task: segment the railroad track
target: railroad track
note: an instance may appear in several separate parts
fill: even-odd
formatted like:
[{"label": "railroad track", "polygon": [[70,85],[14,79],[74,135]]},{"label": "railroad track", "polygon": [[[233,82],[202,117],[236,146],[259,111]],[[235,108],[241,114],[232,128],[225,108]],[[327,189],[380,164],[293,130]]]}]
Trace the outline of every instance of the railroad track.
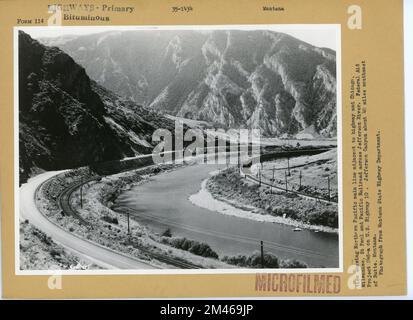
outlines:
[{"label": "railroad track", "polygon": [[79,220],[79,222],[83,225],[91,225],[91,223],[86,220],[74,209],[72,207],[70,204],[70,199],[73,193],[84,184],[93,181],[97,179],[97,177],[93,177],[85,180],[84,181],[76,182],[71,185],[67,188],[60,194],[58,199],[60,207],[65,215],[69,215]]},{"label": "railroad track", "polygon": [[[91,223],[83,218],[76,209],[73,208],[70,203],[71,198],[74,192],[78,189],[84,184],[88,183],[97,179],[98,177],[95,176],[85,180],[76,182],[72,184],[68,187],[59,195],[58,200],[61,209],[65,215],[69,215],[75,218],[83,225],[95,227]],[[204,267],[189,262],[173,259],[164,255],[150,251],[149,249],[139,246],[135,247],[146,255],[158,261],[183,269],[200,269]],[[303,194],[299,192],[289,190],[288,192],[297,194],[304,197],[309,198],[315,199],[319,201],[326,202],[335,202],[330,200],[330,201],[314,196]],[[280,187],[274,186],[268,183],[261,181],[263,185],[284,191],[286,190]],[[259,180],[252,176],[243,173],[247,178],[252,180],[259,183]],[[278,154],[286,154],[290,153],[289,151],[285,152],[282,151]],[[120,212],[120,214],[126,214],[121,212]]]},{"label": "railroad track", "polygon": [[290,190],[286,190],[285,187],[276,186],[261,180],[261,181],[257,178],[253,176],[249,175],[245,173],[241,171],[241,172],[246,178],[251,180],[262,185],[285,192],[295,194],[305,198],[308,198],[313,199],[320,202],[338,204],[338,201],[337,201],[333,199],[328,200],[323,198],[306,194],[298,191]]},{"label": "railroad track", "polygon": [[[93,177],[82,181],[74,183],[67,188],[60,194],[59,199],[59,204],[62,210],[65,215],[69,215],[79,220],[82,225],[91,226],[92,224],[86,220],[71,206],[70,201],[71,197],[76,190],[82,185],[92,181],[96,180],[97,177]],[[161,254],[155,253],[143,247],[140,246],[135,248],[139,249],[143,253],[152,258],[161,262],[177,267],[181,269],[200,269],[204,267],[184,261],[177,260]]]}]

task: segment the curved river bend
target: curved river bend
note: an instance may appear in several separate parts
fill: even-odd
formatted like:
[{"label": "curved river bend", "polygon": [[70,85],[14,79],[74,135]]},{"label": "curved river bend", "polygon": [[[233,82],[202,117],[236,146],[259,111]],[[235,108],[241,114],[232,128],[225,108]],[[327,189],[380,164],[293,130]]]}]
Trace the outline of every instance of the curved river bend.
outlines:
[{"label": "curved river bend", "polygon": [[292,231],[293,227],[285,225],[267,222],[262,222],[226,215],[195,206],[187,198],[199,191],[202,181],[210,176],[210,172],[218,170],[219,165],[196,164],[154,176],[150,181],[125,192],[118,197],[115,206],[121,206],[131,208],[135,213],[135,219],[150,228],[158,232],[162,232],[170,228],[174,236],[185,237],[207,243],[221,256],[228,255],[244,254],[249,255],[260,249],[260,240],[264,240],[264,250],[283,258],[295,258],[305,262],[311,267],[327,267],[334,268],[339,267],[339,258],[338,235],[304,230],[297,232]]}]

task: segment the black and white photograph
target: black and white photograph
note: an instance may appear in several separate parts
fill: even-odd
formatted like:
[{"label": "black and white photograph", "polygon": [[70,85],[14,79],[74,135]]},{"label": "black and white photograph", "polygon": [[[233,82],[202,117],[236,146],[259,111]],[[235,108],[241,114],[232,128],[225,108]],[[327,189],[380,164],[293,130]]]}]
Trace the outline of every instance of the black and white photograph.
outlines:
[{"label": "black and white photograph", "polygon": [[137,27],[133,26],[81,27],[15,27],[15,141],[16,235],[16,272],[23,274],[59,272],[74,273],[187,273],[292,271],[339,271],[342,266],[342,226],[340,29],[338,25],[287,25]]}]

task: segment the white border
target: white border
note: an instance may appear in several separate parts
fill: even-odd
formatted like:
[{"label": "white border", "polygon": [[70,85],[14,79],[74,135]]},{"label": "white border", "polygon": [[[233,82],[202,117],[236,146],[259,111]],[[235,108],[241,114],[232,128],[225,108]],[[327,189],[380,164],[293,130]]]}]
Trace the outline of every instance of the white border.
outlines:
[{"label": "white border", "polygon": [[19,87],[18,67],[19,63],[18,58],[18,28],[13,26],[13,61],[14,65],[13,67],[14,81],[13,85],[14,95],[14,205],[15,209],[14,216],[15,220],[14,223],[15,225],[14,229],[15,237],[15,271],[16,275],[19,275],[21,271],[20,268],[20,210],[19,201],[20,197],[19,186],[19,100],[18,85]]},{"label": "white border", "polygon": [[[14,174],[15,232],[15,275],[134,275],[191,274],[230,274],[283,273],[343,273],[343,196],[342,173],[342,84],[341,63],[341,24],[258,24],[256,25],[187,25],[147,26],[72,26],[56,27],[52,26],[32,27],[14,27],[13,32],[14,42],[13,46],[14,54]],[[339,229],[338,242],[339,240],[339,268],[333,268],[283,269],[196,269],[192,270],[180,269],[162,269],[158,270],[146,269],[126,270],[120,269],[98,270],[20,270],[20,250],[19,241],[20,236],[19,227],[20,223],[19,204],[19,103],[18,85],[19,83],[18,74],[18,30],[43,29],[45,28],[58,30],[63,28],[68,29],[77,29],[81,28],[90,29],[95,29],[100,31],[137,30],[247,30],[268,30],[282,32],[285,30],[297,30],[301,29],[312,30],[319,30],[322,28],[332,28],[336,33],[336,96],[337,118],[337,153],[338,161],[337,165],[338,175],[338,185],[339,195],[338,199]]]},{"label": "white border", "polygon": [[406,240],[407,244],[406,249],[407,261],[407,296],[404,298],[413,300],[413,227],[412,229],[413,221],[413,150],[413,128],[411,124],[413,123],[413,93],[411,89],[413,86],[413,2],[408,0],[404,0],[404,62],[405,80],[404,84],[405,102],[405,118],[404,122],[405,130],[405,149],[406,154],[405,158],[406,180],[405,178],[406,186]]}]

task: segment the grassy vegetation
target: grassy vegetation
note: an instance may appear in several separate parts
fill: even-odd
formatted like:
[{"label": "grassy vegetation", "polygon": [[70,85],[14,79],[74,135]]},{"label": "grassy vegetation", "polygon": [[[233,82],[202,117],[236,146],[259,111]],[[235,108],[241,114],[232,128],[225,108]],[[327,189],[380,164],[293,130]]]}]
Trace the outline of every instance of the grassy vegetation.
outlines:
[{"label": "grassy vegetation", "polygon": [[336,204],[320,202],[310,199],[305,199],[297,195],[280,191],[274,192],[273,195],[269,189],[249,182],[242,178],[239,173],[237,168],[231,168],[210,178],[207,184],[207,188],[213,195],[219,199],[231,199],[245,205],[249,205],[261,209],[262,213],[290,218],[308,224],[325,226],[334,228],[338,228],[338,209]]},{"label": "grassy vegetation", "polygon": [[[301,268],[305,268],[309,267],[305,263],[295,259],[281,259],[274,255],[270,253],[264,253],[263,257],[263,261],[261,260],[261,256],[260,252],[256,251],[252,255],[248,256],[244,255],[230,256],[224,256],[222,259],[224,262],[242,267],[249,268]],[[264,266],[262,266],[262,261],[264,264]]]},{"label": "grassy vegetation", "polygon": [[[288,189],[302,192],[306,194],[336,201],[338,200],[337,165],[337,149],[333,149],[316,155],[305,155],[291,158],[289,161]],[[264,162],[261,169],[262,179],[268,183],[273,183],[278,186],[285,187],[285,173],[288,169],[288,163],[286,158],[271,161]],[[272,179],[274,173],[274,181]]]},{"label": "grassy vegetation", "polygon": [[[231,256],[232,257],[225,256],[222,260],[230,264],[236,265],[240,267],[251,268],[262,268],[261,260],[261,256],[259,252],[255,252],[250,256],[243,255]],[[269,268],[279,268],[279,258],[274,255],[265,252],[264,257],[264,267]]]},{"label": "grassy vegetation", "polygon": [[[185,238],[173,237],[170,229],[168,227],[162,234],[162,243],[190,252],[194,254],[215,259],[219,259],[223,262],[232,265],[244,268],[261,268],[262,266],[261,256],[260,252],[256,251],[250,256],[240,254],[235,256],[225,256],[220,259],[218,254],[210,248],[208,244]],[[270,253],[264,253],[264,268],[308,268],[307,264],[301,261],[294,259],[281,259]]]},{"label": "grassy vegetation", "polygon": [[82,179],[86,179],[91,177],[92,175],[91,171],[86,167],[82,167],[82,168],[71,170],[60,174],[51,179],[44,183],[41,189],[41,193],[42,197],[46,198],[49,202],[58,206],[57,200],[61,193],[73,183],[79,181]]},{"label": "grassy vegetation", "polygon": [[77,257],[73,255],[61,246],[57,244],[48,236],[43,232],[35,227],[26,220],[20,223],[20,266],[22,270],[42,270],[65,269],[75,269],[80,270],[100,268],[97,266],[92,264],[88,264],[82,261]]},{"label": "grassy vegetation", "polygon": [[[87,184],[84,188],[84,207],[81,211],[84,218],[91,222],[93,227],[79,225],[77,220],[72,217],[59,214],[60,210],[57,202],[60,192],[72,183],[90,176],[90,171],[83,169],[70,171],[60,175],[43,186],[41,196],[46,198],[47,202],[41,201],[48,216],[71,232],[76,233],[88,239],[118,251],[133,255],[143,259],[151,259],[140,252],[139,247],[151,248],[155,252],[165,254],[176,258],[183,257],[187,260],[211,258],[209,265],[215,268],[214,264],[221,265],[231,265],[258,269],[261,265],[261,257],[255,253],[250,256],[225,257],[221,259],[218,254],[208,244],[185,238],[173,237],[171,231],[167,229],[162,235],[148,234],[149,238],[142,236],[148,232],[131,220],[132,237],[126,235],[125,221],[119,219],[119,215],[110,209],[113,202],[121,192],[144,180],[145,175],[151,175],[163,170],[172,169],[165,165],[162,169],[151,167],[126,174],[117,175],[102,179],[96,183]],[[250,199],[257,196],[256,201],[263,204],[261,194],[267,192],[254,185],[245,184],[235,172],[230,170],[213,178],[213,185],[219,181],[219,191],[227,195],[233,194],[235,200],[237,193],[241,198]],[[305,264],[296,260],[283,260],[271,254],[265,253],[265,268],[303,268]],[[278,206],[271,209],[272,214],[282,215],[286,213],[293,217],[296,211],[285,203],[285,207]],[[292,200],[297,201],[289,195],[281,197]],[[78,206],[76,196],[71,205]],[[50,254],[57,257],[59,252],[55,250]],[[246,190],[250,197],[244,197]],[[179,251],[188,252],[180,255]],[[164,244],[164,249],[158,246]],[[225,188],[220,185],[224,182]],[[95,191],[90,193],[92,187]]]},{"label": "grassy vegetation", "polygon": [[184,250],[203,257],[207,257],[211,258],[218,259],[218,254],[213,250],[211,248],[208,244],[185,238],[174,238],[165,236],[161,239],[162,243],[170,245],[176,248]]},{"label": "grassy vegetation", "polygon": [[152,175],[163,171],[173,169],[173,165],[163,165],[159,167],[149,167],[100,178],[83,186],[83,208],[80,208],[79,195],[79,189],[72,194],[70,203],[90,225],[81,225],[75,217],[64,215],[59,206],[58,199],[62,191],[73,183],[91,176],[86,169],[69,171],[61,174],[50,180],[40,188],[36,202],[39,209],[50,219],[70,232],[119,252],[125,253],[143,260],[150,260],[152,264],[164,267],[163,263],[155,260],[143,252],[141,248],[149,249],[154,253],[168,256],[178,261],[190,261],[195,264],[209,268],[229,266],[217,259],[217,255],[209,246],[186,239],[186,241],[176,241],[173,246],[162,242],[162,236],[151,231],[137,222],[131,216],[130,223],[131,235],[127,234],[127,220],[124,215],[111,209],[113,202],[121,192],[147,180]]}]

